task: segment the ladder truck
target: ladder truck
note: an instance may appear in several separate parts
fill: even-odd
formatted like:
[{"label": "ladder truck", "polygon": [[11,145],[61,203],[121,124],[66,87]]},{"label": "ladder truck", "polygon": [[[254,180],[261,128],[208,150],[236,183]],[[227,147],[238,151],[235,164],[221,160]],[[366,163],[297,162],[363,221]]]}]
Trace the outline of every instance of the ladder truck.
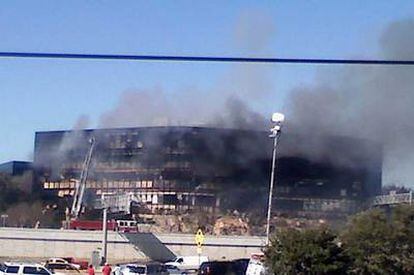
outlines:
[{"label": "ladder truck", "polygon": [[[84,160],[80,177],[76,184],[71,210],[67,209],[66,222],[66,229],[92,230],[103,230],[103,221],[87,220],[80,220],[79,217],[82,209],[87,180],[96,143],[95,138],[90,138],[90,146]],[[97,207],[95,204],[95,208],[105,208],[104,204],[109,204],[113,209],[113,211],[122,212],[129,212],[131,203],[138,203],[138,199],[132,194],[109,194],[100,200],[102,207]],[[129,220],[121,220],[119,221],[111,220],[107,222],[107,229],[112,231],[133,232],[137,232],[137,226],[135,221]]]},{"label": "ladder truck", "polygon": [[90,146],[84,160],[79,180],[76,181],[76,185],[72,206],[70,212],[67,208],[66,223],[66,227],[73,228],[72,224],[76,222],[79,218],[80,213],[82,209],[83,202],[89,170],[91,165],[92,158],[95,147],[96,142],[94,136],[89,140]]}]

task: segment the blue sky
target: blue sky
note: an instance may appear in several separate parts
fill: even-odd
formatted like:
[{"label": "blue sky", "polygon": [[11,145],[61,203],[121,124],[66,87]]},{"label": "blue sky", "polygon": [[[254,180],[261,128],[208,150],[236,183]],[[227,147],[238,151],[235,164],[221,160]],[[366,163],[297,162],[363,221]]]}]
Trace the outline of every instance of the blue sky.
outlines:
[{"label": "blue sky", "polygon": [[[98,53],[188,55],[225,56],[257,56],[319,58],[378,57],[378,36],[391,21],[414,16],[414,1],[324,1],[320,0],[292,1],[178,1],[108,1],[104,0],[58,1],[33,1],[3,0],[0,7],[0,51]],[[207,64],[129,62],[111,61],[14,59],[0,59],[0,108],[2,116],[0,127],[0,162],[15,159],[23,160],[30,159],[33,148],[34,131],[42,130],[70,129],[80,115],[86,114],[91,118],[92,126],[96,125],[101,114],[114,106],[122,92],[129,89],[148,89],[159,86],[169,95],[180,96],[180,90],[193,89],[202,96],[219,83],[233,65],[213,63]],[[266,115],[276,109],[283,109],[286,97],[293,88],[313,82],[319,66],[291,65],[275,65],[268,68],[272,84],[266,98],[252,103],[253,107]],[[241,27],[249,30],[247,36],[237,37]]]}]

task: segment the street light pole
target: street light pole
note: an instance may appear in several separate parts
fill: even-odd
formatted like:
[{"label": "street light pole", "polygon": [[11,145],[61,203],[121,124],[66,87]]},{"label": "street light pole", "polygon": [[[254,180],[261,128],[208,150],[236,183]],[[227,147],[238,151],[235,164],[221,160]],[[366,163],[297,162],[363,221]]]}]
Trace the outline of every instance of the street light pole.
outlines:
[{"label": "street light pole", "polygon": [[275,179],[276,159],[276,157],[278,141],[281,131],[281,125],[284,120],[284,115],[280,113],[274,113],[271,120],[275,125],[269,130],[271,131],[270,138],[273,138],[272,159],[271,173],[270,182],[268,202],[267,218],[266,231],[266,245],[269,245],[270,241],[270,224],[272,205],[273,191]]},{"label": "street light pole", "polygon": [[6,227],[6,221],[8,217],[8,215],[7,214],[3,214],[1,215],[2,223],[2,227]]},{"label": "street light pole", "polygon": [[103,233],[102,237],[102,241],[101,260],[101,265],[104,265],[107,261],[107,240],[108,230],[107,226],[108,214],[108,210],[109,206],[107,202],[105,197],[105,193],[102,193],[101,196],[101,203],[103,207],[102,211],[102,233]]},{"label": "street light pole", "polygon": [[108,208],[105,206],[103,210],[103,226],[102,228],[103,232],[102,249],[101,264],[103,265],[106,263],[107,259],[107,216]]}]

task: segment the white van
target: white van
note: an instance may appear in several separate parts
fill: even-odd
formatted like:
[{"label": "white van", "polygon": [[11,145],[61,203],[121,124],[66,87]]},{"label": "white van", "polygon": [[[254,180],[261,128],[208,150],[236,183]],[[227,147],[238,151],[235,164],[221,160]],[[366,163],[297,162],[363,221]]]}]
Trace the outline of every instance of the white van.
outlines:
[{"label": "white van", "polygon": [[251,255],[249,263],[246,271],[246,275],[266,275],[270,274],[264,264],[264,253],[255,253]]},{"label": "white van", "polygon": [[176,267],[181,270],[197,270],[203,262],[208,262],[208,257],[206,256],[177,256],[173,261],[165,263],[168,269],[169,266]]}]

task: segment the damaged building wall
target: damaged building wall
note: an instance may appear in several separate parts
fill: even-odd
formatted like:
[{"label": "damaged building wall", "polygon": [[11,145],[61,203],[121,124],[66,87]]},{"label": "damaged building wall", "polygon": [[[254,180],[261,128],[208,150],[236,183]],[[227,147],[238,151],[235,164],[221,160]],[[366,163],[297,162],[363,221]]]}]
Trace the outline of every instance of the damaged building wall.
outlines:
[{"label": "damaged building wall", "polygon": [[[196,127],[140,127],[130,128],[41,132],[36,133],[34,160],[34,164],[37,183],[40,189],[63,197],[73,194],[75,182],[81,171],[82,163],[89,145],[88,139],[94,136],[97,142],[92,165],[87,184],[88,188],[98,195],[102,192],[135,192],[151,211],[164,210],[185,211],[196,208],[212,212],[221,208],[231,210],[235,209],[246,210],[259,207],[263,209],[266,202],[270,171],[271,142],[266,132],[243,130]],[[305,147],[307,139],[288,134],[282,136],[277,167],[276,199],[275,204],[278,211],[282,212],[349,212],[354,210],[361,201],[380,192],[381,186],[381,151],[379,147],[366,141],[344,138],[321,138],[322,145],[331,153],[323,158],[313,159],[310,149]],[[342,161],[341,165],[330,161],[333,157]]]}]

